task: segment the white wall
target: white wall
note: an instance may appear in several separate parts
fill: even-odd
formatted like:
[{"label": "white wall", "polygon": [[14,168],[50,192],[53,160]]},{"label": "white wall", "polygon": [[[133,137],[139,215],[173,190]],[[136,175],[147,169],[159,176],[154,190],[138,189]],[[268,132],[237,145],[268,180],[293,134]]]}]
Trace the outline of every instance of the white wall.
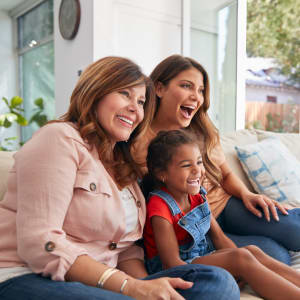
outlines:
[{"label": "white wall", "polygon": [[[18,95],[17,84],[17,63],[16,65],[17,57],[15,51],[14,43],[13,38],[13,24],[12,20],[8,14],[4,11],[0,11],[0,29],[1,27],[0,43],[0,98],[4,97],[10,100],[14,96]],[[0,131],[0,139],[17,135],[17,128],[13,127],[5,130],[5,134]],[[3,113],[7,111],[5,104],[0,101],[0,113]]]},{"label": "white wall", "polygon": [[270,87],[264,87],[266,88],[251,86],[247,85],[246,90],[246,101],[267,102],[267,96],[276,96],[277,98],[277,103],[293,103],[300,104],[300,91],[295,90],[281,89],[281,90]]},{"label": "white wall", "polygon": [[86,0],[84,1],[80,1],[81,9],[81,20],[78,32],[74,40],[65,40],[61,37],[58,26],[58,16],[60,1],[54,1],[54,25],[55,69],[55,94],[56,116],[58,117],[65,113],[69,104],[69,100],[73,89],[78,79],[78,70],[80,70],[87,66],[93,59],[93,0]]},{"label": "white wall", "polygon": [[156,64],[169,55],[180,52],[181,31],[180,27],[181,19],[181,0],[154,0],[150,1],[144,0],[86,0],[81,2],[81,21],[78,33],[74,40],[70,41],[66,41],[61,38],[58,27],[58,19],[59,3],[54,0],[55,25],[54,29],[55,51],[55,71],[56,85],[55,89],[56,109],[56,115],[59,116],[65,112],[69,103],[69,98],[78,78],[77,73],[78,69],[84,69],[87,65],[100,58],[109,55],[115,55],[124,56],[132,59],[140,65],[146,74],[149,74]]}]

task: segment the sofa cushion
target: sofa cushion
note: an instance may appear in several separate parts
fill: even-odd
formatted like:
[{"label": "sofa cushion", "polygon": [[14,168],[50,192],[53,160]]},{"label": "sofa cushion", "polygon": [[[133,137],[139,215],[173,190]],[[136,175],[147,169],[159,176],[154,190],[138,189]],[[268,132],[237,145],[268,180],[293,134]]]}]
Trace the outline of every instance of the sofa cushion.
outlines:
[{"label": "sofa cushion", "polygon": [[7,181],[9,173],[9,171],[11,168],[14,162],[13,155],[16,152],[10,152],[0,151],[0,179],[1,177],[0,184],[0,201],[1,201],[3,197],[6,190]]},{"label": "sofa cushion", "polygon": [[281,202],[285,202],[295,206],[300,205],[300,162],[279,139],[273,136],[273,137],[265,139],[259,142],[258,143],[235,147],[243,168],[247,174],[254,188],[257,192],[265,194],[271,198]]},{"label": "sofa cushion", "polygon": [[245,173],[242,168],[238,158],[234,146],[241,146],[258,142],[257,136],[255,130],[240,130],[238,131],[221,136],[221,143],[227,162],[231,169],[245,184],[251,191],[255,191],[254,190]]},{"label": "sofa cushion", "polygon": [[258,130],[256,130],[257,136],[259,141],[271,137],[275,137],[279,139],[300,162],[300,134],[290,133],[278,133],[266,131]]}]

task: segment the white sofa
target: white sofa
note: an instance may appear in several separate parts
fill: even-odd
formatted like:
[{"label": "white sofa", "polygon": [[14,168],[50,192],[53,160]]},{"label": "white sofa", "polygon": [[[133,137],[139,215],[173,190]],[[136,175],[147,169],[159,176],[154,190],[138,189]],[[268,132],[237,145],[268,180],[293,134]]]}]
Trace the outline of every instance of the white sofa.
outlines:
[{"label": "white sofa", "polygon": [[[234,171],[249,188],[253,190],[250,183],[242,169],[235,152],[234,145],[243,145],[257,142],[271,135],[277,135],[280,139],[300,161],[300,135],[292,134],[279,134],[269,133],[261,131],[255,130],[242,130],[233,133],[222,136],[221,140],[222,146],[226,156],[228,162]],[[9,152],[4,152],[0,151],[0,202],[5,194],[7,180],[9,171],[13,163],[13,153]],[[260,299],[247,285],[241,293],[241,299],[243,300]],[[292,266],[300,271],[300,253],[292,253]]]},{"label": "white sofa", "polygon": [[[247,186],[250,190],[254,191],[252,187],[242,168],[237,156],[234,146],[239,146],[256,143],[268,137],[272,136],[276,136],[290,151],[300,162],[300,135],[296,134],[278,133],[274,133],[258,130],[241,130],[239,131],[224,135],[221,138],[221,142],[227,161],[232,169]],[[261,299],[247,286],[241,291],[241,299],[245,300],[256,299]],[[300,271],[300,252],[296,253],[291,253],[292,261],[292,267]]]}]

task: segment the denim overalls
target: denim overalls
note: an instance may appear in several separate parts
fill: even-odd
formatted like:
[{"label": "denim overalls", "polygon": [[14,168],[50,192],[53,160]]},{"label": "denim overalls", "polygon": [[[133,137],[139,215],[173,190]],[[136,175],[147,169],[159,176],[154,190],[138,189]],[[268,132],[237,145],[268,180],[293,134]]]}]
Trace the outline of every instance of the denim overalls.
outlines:
[{"label": "denim overalls", "polygon": [[[206,196],[206,191],[202,186],[200,189],[200,193],[205,201],[205,202],[197,206],[185,215],[180,218],[178,222],[178,225],[188,232],[192,238],[192,240],[186,244],[179,246],[180,254],[181,259],[189,264],[195,257],[207,255],[215,250],[213,245],[210,239],[207,235],[208,230],[210,229],[210,225],[211,213],[207,201]],[[169,194],[161,190],[155,190],[149,194],[158,196],[164,200],[167,204],[173,216],[178,215],[178,214],[182,215],[181,211],[174,198]],[[146,260],[146,266],[149,273],[150,274],[164,270],[161,261],[158,255],[153,258]]]}]

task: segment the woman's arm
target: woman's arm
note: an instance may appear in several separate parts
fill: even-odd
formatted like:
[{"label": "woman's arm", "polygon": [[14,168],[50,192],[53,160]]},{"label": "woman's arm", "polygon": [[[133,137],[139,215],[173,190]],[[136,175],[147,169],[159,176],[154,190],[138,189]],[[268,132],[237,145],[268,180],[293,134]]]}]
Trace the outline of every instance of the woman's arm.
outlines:
[{"label": "woman's arm", "polygon": [[16,161],[15,165],[17,181],[17,214],[16,223],[18,256],[36,273],[41,273],[55,280],[64,280],[64,275],[77,257],[87,253],[86,249],[72,243],[67,239],[63,227],[67,211],[71,203],[79,161],[77,145],[73,137],[77,133],[72,127],[64,123],[53,123],[43,127],[17,152],[15,157]]},{"label": "woman's arm", "polygon": [[161,260],[163,264],[163,267],[167,269],[172,267],[186,264],[180,257],[179,252],[179,248],[175,232],[172,224],[168,221],[162,217],[158,216],[151,216],[151,222],[153,230],[156,246]]},{"label": "woman's arm", "polygon": [[130,259],[118,263],[118,268],[131,276],[138,279],[139,278],[143,278],[147,276],[148,276],[144,263],[144,261],[137,259]]},{"label": "woman's arm", "polygon": [[[104,283],[103,288],[109,290],[119,293],[125,280],[128,280],[123,290],[123,294],[138,300],[151,300],[162,299],[183,300],[185,299],[175,291],[175,288],[186,289],[190,288],[193,284],[178,278],[161,278],[153,280],[138,280],[121,271],[118,271],[111,275]],[[108,266],[98,262],[86,255],[82,255],[77,258],[69,270],[66,274],[65,279],[68,281],[74,281],[81,282],[87,285],[96,286],[100,277],[108,268]]]},{"label": "woman's arm", "polygon": [[237,248],[233,241],[226,236],[216,220],[212,215],[210,229],[208,233],[216,249],[231,248]]},{"label": "woman's arm", "polygon": [[232,171],[229,166],[227,162],[224,162],[220,167],[223,177],[222,186],[227,193],[231,195],[235,196],[241,199],[248,210],[258,217],[262,217],[262,212],[256,208],[261,207],[264,213],[267,220],[270,221],[270,211],[274,218],[278,221],[279,219],[276,209],[276,207],[284,214],[288,214],[285,208],[279,203],[271,199],[265,195],[252,193],[248,189],[245,185]]}]

